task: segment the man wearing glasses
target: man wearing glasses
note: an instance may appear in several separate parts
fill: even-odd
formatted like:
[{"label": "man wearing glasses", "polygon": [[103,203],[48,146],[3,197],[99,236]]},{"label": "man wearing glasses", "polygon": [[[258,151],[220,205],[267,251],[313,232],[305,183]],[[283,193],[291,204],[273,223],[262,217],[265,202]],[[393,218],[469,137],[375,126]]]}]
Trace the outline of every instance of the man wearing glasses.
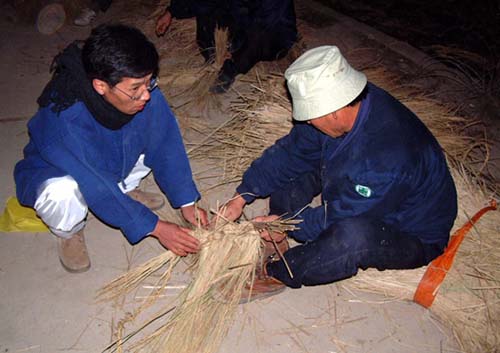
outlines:
[{"label": "man wearing glasses", "polygon": [[157,88],[158,54],[153,44],[137,29],[121,25],[109,25],[96,27],[84,43],[73,43],[54,59],[54,74],[39,98],[40,109],[28,124],[30,140],[24,151],[24,159],[17,164],[14,172],[18,198],[22,204],[34,208],[39,216],[58,238],[59,258],[64,268],[71,272],[83,272],[91,267],[83,232],[89,209],[104,222],[121,230],[132,245],[149,236],[156,237],[162,245],[181,256],[198,251],[199,244],[186,227],[160,220],[152,211],[163,206],[163,196],[136,190],[142,178],[152,171],[157,182],[173,207],[180,208],[185,219],[192,224],[207,224],[207,214],[194,206],[200,195],[195,185],[176,119],[161,92]]}]

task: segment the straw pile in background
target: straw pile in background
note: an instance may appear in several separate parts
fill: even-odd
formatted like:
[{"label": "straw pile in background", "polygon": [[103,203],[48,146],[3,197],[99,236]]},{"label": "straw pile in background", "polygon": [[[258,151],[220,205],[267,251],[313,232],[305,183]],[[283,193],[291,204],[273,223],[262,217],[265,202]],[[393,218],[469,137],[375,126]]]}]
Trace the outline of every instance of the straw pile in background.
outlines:
[{"label": "straw pile in background", "polygon": [[[160,63],[161,80],[160,87],[172,101],[172,106],[177,113],[188,110],[195,110],[198,115],[207,114],[207,110],[213,108],[220,108],[220,103],[215,95],[209,92],[209,88],[215,83],[219,71],[228,55],[228,28],[216,28],[214,35],[215,45],[215,56],[205,64],[195,41],[196,25],[194,20],[184,20],[175,22],[177,34],[171,33],[172,38],[167,38],[168,44],[168,58],[183,58],[182,63],[175,60],[165,60]],[[177,36],[182,36],[183,40],[177,40]]]},{"label": "straw pile in background", "polygon": [[230,107],[231,117],[222,124],[214,129],[199,143],[187,149],[189,157],[194,160],[203,160],[208,168],[196,174],[198,179],[214,179],[210,188],[240,181],[243,173],[250,165],[252,161],[259,157],[265,149],[271,145],[278,139],[288,133],[292,126],[291,109],[287,96],[282,75],[274,73],[266,73],[260,74],[257,68],[252,76],[247,75],[242,81],[248,83],[249,90],[245,93],[240,92],[236,100],[232,102]]},{"label": "straw pile in background", "polygon": [[[464,352],[496,352],[500,344],[500,236],[500,215],[498,210],[484,215],[478,223],[466,236],[458,251],[452,267],[441,286],[431,309],[451,329]],[[426,269],[426,267],[413,270],[393,270],[379,271],[372,269],[361,271],[354,277],[343,282],[342,285],[351,288],[385,295],[389,300],[400,299],[412,300],[417,287]],[[453,231],[467,222],[471,216],[487,204],[488,196],[463,170],[454,169],[453,174],[459,197],[459,212]]]},{"label": "straw pile in background", "polygon": [[464,167],[475,176],[478,176],[488,163],[489,151],[488,141],[484,135],[480,135],[477,131],[473,132],[467,127],[477,125],[480,122],[459,115],[457,109],[448,106],[440,102],[435,98],[430,97],[417,86],[409,84],[403,85],[395,75],[388,72],[382,68],[371,68],[363,71],[367,74],[369,81],[370,81],[385,89],[404,104],[420,118],[433,133],[443,148],[449,160],[453,163],[458,163]]}]

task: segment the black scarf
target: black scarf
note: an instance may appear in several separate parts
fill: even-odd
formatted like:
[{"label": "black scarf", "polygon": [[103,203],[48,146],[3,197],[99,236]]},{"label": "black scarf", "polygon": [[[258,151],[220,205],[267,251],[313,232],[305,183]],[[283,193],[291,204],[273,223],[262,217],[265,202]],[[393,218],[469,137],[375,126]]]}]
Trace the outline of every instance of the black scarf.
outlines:
[{"label": "black scarf", "polygon": [[50,70],[54,73],[52,78],[46,86],[37,101],[40,107],[45,107],[53,103],[51,110],[56,113],[63,111],[78,101],[82,101],[96,120],[105,127],[112,130],[118,130],[133,119],[135,115],[125,114],[103,99],[103,97],[95,91],[84,69],[81,56],[82,52],[78,41],[75,41],[55,57]]}]

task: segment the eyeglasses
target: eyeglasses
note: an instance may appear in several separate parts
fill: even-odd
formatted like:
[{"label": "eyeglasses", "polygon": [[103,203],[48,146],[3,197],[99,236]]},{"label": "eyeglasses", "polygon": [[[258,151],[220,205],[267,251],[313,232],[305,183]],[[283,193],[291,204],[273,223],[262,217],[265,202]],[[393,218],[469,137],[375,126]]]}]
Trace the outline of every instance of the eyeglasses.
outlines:
[{"label": "eyeglasses", "polygon": [[143,90],[138,95],[134,96],[133,96],[121,89],[115,85],[115,86],[112,87],[115,88],[119,91],[124,94],[132,100],[135,101],[140,100],[143,96],[145,92],[147,90],[149,92],[153,91],[158,85],[159,81],[160,80],[156,77],[152,77],[149,82],[146,86],[146,90]]}]

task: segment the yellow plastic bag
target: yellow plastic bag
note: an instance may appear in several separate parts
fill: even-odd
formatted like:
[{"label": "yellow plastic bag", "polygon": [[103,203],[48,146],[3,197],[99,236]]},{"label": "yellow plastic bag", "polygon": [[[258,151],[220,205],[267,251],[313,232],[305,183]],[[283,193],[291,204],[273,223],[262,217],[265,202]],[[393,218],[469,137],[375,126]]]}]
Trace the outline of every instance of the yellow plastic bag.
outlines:
[{"label": "yellow plastic bag", "polygon": [[31,208],[22,206],[19,203],[16,197],[10,197],[7,201],[3,215],[0,216],[0,232],[44,232],[49,231],[47,227],[36,214],[35,210]]}]

